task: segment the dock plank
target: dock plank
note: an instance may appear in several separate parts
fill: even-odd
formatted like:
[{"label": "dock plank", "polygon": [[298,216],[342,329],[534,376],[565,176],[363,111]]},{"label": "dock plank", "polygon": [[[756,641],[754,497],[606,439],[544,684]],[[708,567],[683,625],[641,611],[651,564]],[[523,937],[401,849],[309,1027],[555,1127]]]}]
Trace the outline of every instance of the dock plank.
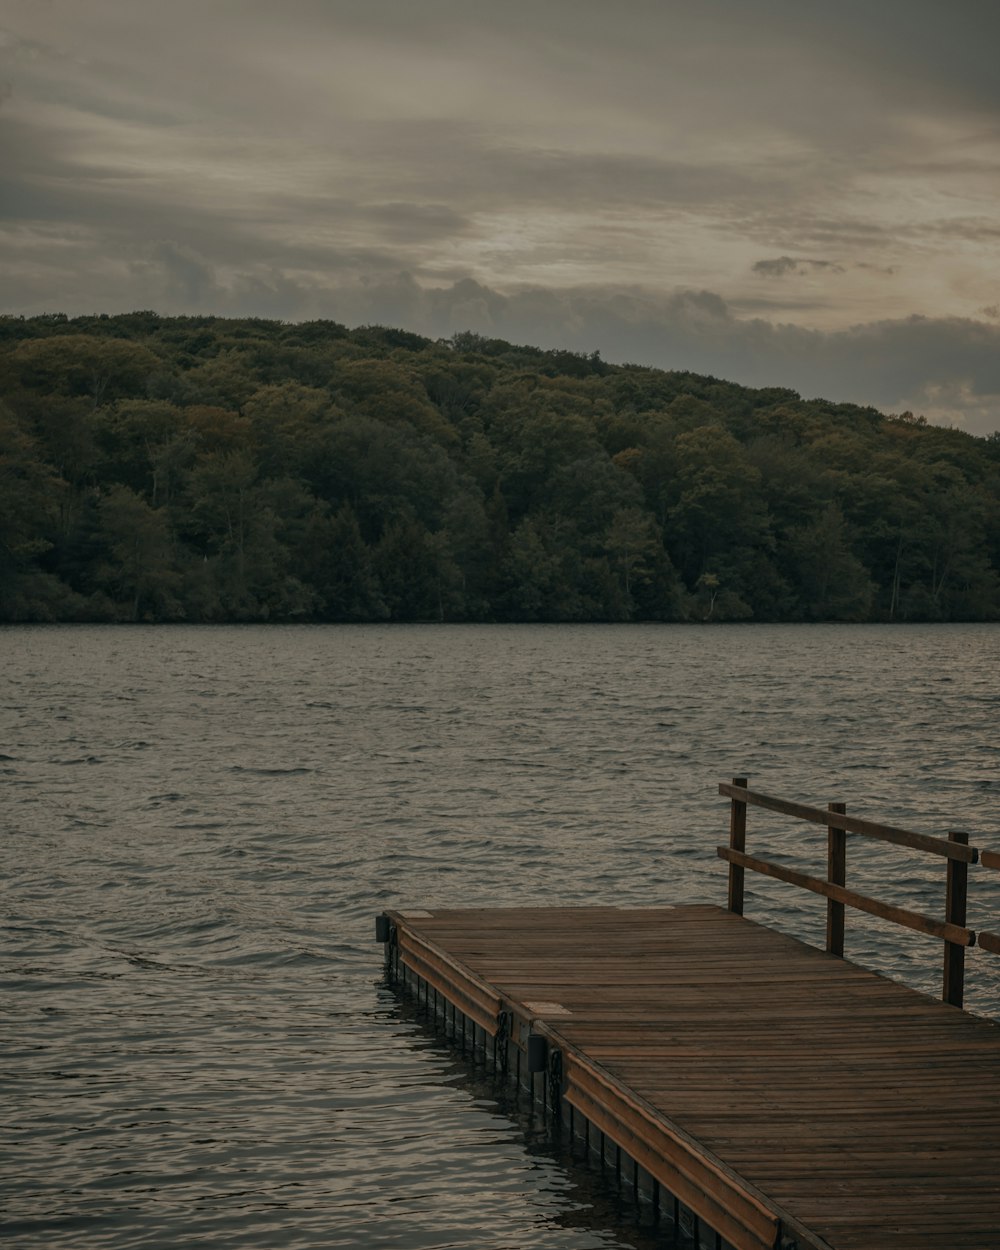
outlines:
[{"label": "dock plank", "polygon": [[1000,1027],[720,908],[700,905],[645,909],[567,908],[462,909],[415,914],[389,913],[399,935],[400,958],[475,1016],[486,1032],[494,1032],[499,1009],[529,1022],[563,1053],[567,1100],[741,1250],[769,1249],[779,1232],[817,1250],[996,1250],[1000,1243]]}]

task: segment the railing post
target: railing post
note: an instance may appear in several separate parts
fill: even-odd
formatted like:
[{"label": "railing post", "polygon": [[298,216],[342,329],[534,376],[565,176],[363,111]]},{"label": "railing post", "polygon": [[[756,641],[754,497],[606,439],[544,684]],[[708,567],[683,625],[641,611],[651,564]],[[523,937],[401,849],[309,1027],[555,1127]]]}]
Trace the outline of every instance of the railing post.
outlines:
[{"label": "railing post", "polygon": [[[965,862],[949,859],[947,863],[946,921],[964,927],[966,923],[967,903],[968,866]],[[965,948],[962,944],[946,941],[944,953],[943,985],[942,1000],[961,1009],[963,1005],[964,988]],[[964,845],[969,843],[969,833],[955,831],[948,834],[949,840]]]},{"label": "railing post", "polygon": [[[833,826],[828,826],[828,880],[831,884],[846,886],[846,830]],[[842,957],[844,953],[845,918],[845,905],[832,899],[827,899],[827,908],[826,949],[829,953]],[[841,802],[830,802],[828,806],[828,811],[842,815],[846,813],[846,805]]]},{"label": "railing post", "polygon": [[[745,853],[746,835],[746,819],[747,803],[733,798],[731,802],[730,829],[730,849]],[[744,867],[729,863],[728,906],[731,912],[742,915],[744,910],[744,884],[745,872]],[[748,785],[748,778],[733,778],[733,786],[746,789]]]}]

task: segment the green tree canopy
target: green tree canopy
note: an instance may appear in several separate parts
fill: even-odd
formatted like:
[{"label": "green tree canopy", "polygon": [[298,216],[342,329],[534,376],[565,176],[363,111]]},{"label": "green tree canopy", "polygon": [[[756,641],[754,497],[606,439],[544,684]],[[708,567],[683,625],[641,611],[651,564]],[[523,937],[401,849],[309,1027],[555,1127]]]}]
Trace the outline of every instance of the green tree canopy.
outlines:
[{"label": "green tree canopy", "polygon": [[546,350],[465,333],[445,343],[387,327],[159,315],[144,310],[120,316],[0,318],[0,620],[893,620],[1000,620],[1000,436],[982,440],[914,417],[801,397],[787,388],[752,389],[686,372],[609,365],[598,356]]}]

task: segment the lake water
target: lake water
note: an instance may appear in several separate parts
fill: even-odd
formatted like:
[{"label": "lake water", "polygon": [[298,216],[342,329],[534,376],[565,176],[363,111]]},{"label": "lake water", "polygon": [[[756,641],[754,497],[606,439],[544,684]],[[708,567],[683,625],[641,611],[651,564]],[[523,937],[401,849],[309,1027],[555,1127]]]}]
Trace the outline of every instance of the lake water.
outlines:
[{"label": "lake water", "polygon": [[[725,902],[725,871],[714,850],[727,837],[728,807],[716,783],[746,774],[757,788],[933,833],[964,827],[978,844],[1000,849],[1000,626],[811,626],[13,627],[0,630],[0,757],[3,894],[0,987],[3,1105],[0,1233],[18,1247],[349,1247],[573,1250],[654,1244],[626,1202],[549,1139],[541,1122],[445,1045],[383,984],[372,919],[385,906]],[[859,889],[941,915],[944,863],[851,839],[848,872]],[[941,944],[848,913],[847,955],[937,994]],[[822,943],[824,904],[780,883],[749,879],[747,914]],[[750,811],[749,850],[825,864],[824,833]],[[1000,1016],[1000,958],[973,950],[967,974],[971,1009]],[[974,872],[971,925],[1000,930],[1000,883]]]}]

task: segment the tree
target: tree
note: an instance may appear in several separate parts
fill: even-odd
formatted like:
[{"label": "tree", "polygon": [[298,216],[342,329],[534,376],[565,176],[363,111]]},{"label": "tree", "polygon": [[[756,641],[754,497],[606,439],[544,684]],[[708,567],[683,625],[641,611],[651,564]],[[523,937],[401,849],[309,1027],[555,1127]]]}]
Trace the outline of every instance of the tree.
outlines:
[{"label": "tree", "polygon": [[[671,615],[674,604],[664,601],[669,563],[663,545],[662,536],[653,518],[640,508],[619,509],[613,516],[604,540],[604,548],[619,589],[620,619],[631,619],[637,615]],[[646,592],[656,579],[664,583],[652,603]]]},{"label": "tree", "polygon": [[261,384],[261,380],[246,353],[230,348],[194,365],[184,374],[184,390],[191,400],[204,406],[239,411]]},{"label": "tree", "polygon": [[363,540],[356,516],[348,503],[344,503],[333,517],[317,510],[311,515],[305,548],[310,554],[308,577],[317,597],[317,610],[324,619],[335,621],[377,621],[386,619],[389,614],[374,567],[372,554]]},{"label": "tree", "polygon": [[383,360],[362,360],[346,364],[335,374],[334,385],[344,406],[388,425],[406,424],[421,433],[447,446],[454,446],[458,440],[457,431],[428,398],[427,391],[413,371],[393,361]]},{"label": "tree", "polygon": [[1000,619],[1000,442],[774,388],[754,390],[691,373],[606,364],[601,358],[464,335],[449,344],[386,327],[346,328],[326,321],[294,325],[254,318],[169,317],[143,312],[119,316],[0,318],[0,619],[132,619],[267,620],[485,619],[624,620]]},{"label": "tree", "polygon": [[734,437],[719,426],[704,426],[676,437],[676,473],[670,485],[667,536],[669,550],[687,585],[693,588],[704,572],[718,572],[723,561],[729,568],[728,589],[749,601],[753,592],[751,570],[758,551],[772,549],[773,541],[766,505],[760,490],[760,472],[749,462],[743,448]]},{"label": "tree", "polygon": [[460,574],[450,557],[445,543],[427,530],[413,514],[401,516],[391,521],[374,550],[373,561],[390,619],[406,621],[448,619],[455,591],[460,583]]},{"label": "tree", "polygon": [[59,501],[68,489],[66,483],[39,457],[37,444],[10,410],[0,403],[0,617],[23,618],[28,604],[27,591],[40,569],[39,558],[52,548]]},{"label": "tree", "polygon": [[448,502],[439,536],[447,566],[455,571],[456,578],[450,601],[449,616],[464,619],[488,619],[491,613],[490,605],[495,592],[496,572],[499,550],[482,493],[470,482],[461,484]]},{"label": "tree", "polygon": [[146,498],[153,508],[170,503],[195,459],[196,442],[181,409],[166,401],[124,400],[101,410],[94,423],[96,438],[103,452],[103,472]]},{"label": "tree", "polygon": [[441,447],[406,426],[391,426],[368,417],[346,416],[335,420],[324,429],[320,449],[306,476],[315,494],[338,509],[342,502],[350,503],[361,527],[363,537],[369,545],[376,544],[387,526],[394,520],[413,515],[431,532],[440,528],[448,502],[461,485],[455,464]]},{"label": "tree", "polygon": [[144,346],[117,339],[100,338],[84,335],[62,335],[50,338],[30,340],[18,345],[13,354],[13,362],[20,375],[21,384],[26,388],[69,396],[87,396],[95,407],[119,398],[144,396],[148,379],[160,368],[160,359]]},{"label": "tree", "polygon": [[320,453],[324,429],[337,411],[327,391],[291,382],[261,387],[245,402],[243,413],[249,422],[250,432],[262,470],[267,475],[306,475]]},{"label": "tree", "polygon": [[837,504],[829,504],[820,516],[792,531],[788,536],[787,545],[806,619],[856,621],[868,619],[876,589],[867,570],[851,549],[850,537],[841,512]]},{"label": "tree", "polygon": [[557,519],[539,516],[525,519],[512,534],[500,571],[501,583],[500,605],[502,614],[508,619],[527,621],[567,621],[585,619],[587,615],[581,593],[582,563],[578,553],[571,543],[560,540],[566,538]]},{"label": "tree", "polygon": [[163,511],[153,509],[129,487],[118,485],[101,498],[99,506],[100,519],[108,555],[107,561],[99,571],[97,582],[120,607],[121,617],[131,621],[177,617],[184,615],[177,594],[180,583],[170,531]]}]

